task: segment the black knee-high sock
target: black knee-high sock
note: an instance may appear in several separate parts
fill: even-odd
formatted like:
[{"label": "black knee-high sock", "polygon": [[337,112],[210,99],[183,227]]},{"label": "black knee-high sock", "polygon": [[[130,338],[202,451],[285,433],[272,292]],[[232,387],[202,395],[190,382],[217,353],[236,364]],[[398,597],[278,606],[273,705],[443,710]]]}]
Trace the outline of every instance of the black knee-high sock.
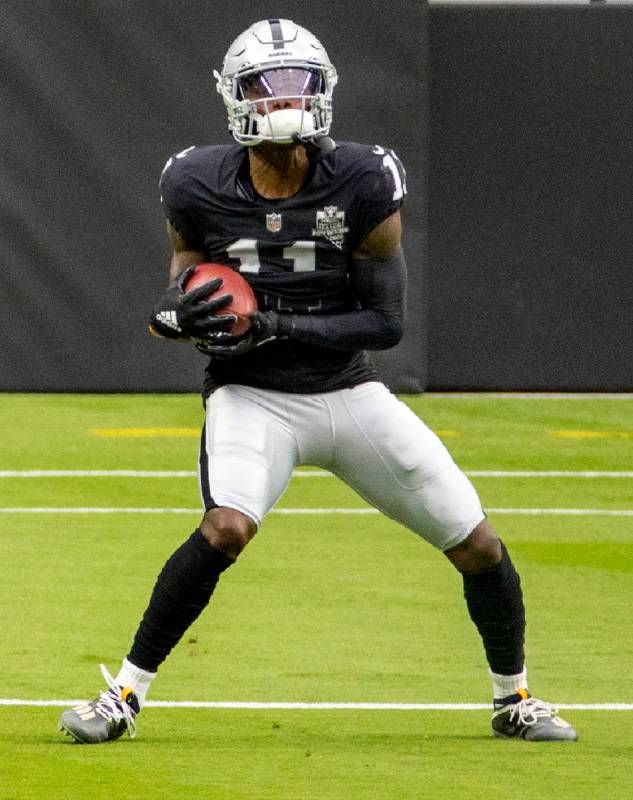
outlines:
[{"label": "black knee-high sock", "polygon": [[521,673],[524,667],[524,649],[525,615],[520,579],[502,541],[502,559],[496,566],[478,573],[463,573],[464,593],[470,615],[482,638],[488,662],[492,671],[499,674],[511,675]]},{"label": "black knee-high sock", "polygon": [[234,562],[208,543],[198,528],[174,553],[167,561],[158,577],[147,608],[135,636],[128,660],[136,666],[154,673],[188,628],[207,605],[218,581],[220,574]]}]

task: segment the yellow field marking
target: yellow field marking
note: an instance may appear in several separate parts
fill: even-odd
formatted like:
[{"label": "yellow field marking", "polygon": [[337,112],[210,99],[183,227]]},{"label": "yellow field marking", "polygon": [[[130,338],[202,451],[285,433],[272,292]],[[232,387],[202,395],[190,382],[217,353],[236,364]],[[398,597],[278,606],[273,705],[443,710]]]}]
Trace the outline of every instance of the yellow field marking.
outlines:
[{"label": "yellow field marking", "polygon": [[[197,438],[200,436],[200,428],[151,428],[93,428],[87,429],[90,435],[106,438]],[[436,430],[435,433],[441,437],[456,437],[460,435],[458,431],[450,430]]]},{"label": "yellow field marking", "polygon": [[87,431],[92,435],[105,438],[198,438],[200,435],[200,428],[179,428],[175,427],[153,428],[147,427],[145,428],[91,428]]},{"label": "yellow field marking", "polygon": [[618,438],[629,439],[633,438],[633,431],[593,431],[571,430],[559,430],[550,432],[552,435],[560,438],[586,438],[590,439],[609,438]]}]

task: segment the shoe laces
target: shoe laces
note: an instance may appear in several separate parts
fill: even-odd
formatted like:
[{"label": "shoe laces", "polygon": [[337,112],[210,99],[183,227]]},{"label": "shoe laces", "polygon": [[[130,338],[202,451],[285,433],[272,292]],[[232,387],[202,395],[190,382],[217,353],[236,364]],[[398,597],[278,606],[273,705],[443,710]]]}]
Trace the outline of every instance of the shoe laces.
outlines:
[{"label": "shoe laces", "polygon": [[533,697],[529,697],[518,702],[512,707],[509,718],[511,722],[515,720],[521,725],[531,726],[536,724],[542,718],[550,718],[556,715],[559,710],[553,705],[545,702]]},{"label": "shoe laces", "polygon": [[96,704],[95,710],[108,721],[124,722],[130,738],[134,738],[136,733],[135,718],[135,713],[128,703],[122,696],[122,692],[121,687],[117,684],[104,665],[100,664],[100,669],[109,689],[100,693],[99,699]]}]

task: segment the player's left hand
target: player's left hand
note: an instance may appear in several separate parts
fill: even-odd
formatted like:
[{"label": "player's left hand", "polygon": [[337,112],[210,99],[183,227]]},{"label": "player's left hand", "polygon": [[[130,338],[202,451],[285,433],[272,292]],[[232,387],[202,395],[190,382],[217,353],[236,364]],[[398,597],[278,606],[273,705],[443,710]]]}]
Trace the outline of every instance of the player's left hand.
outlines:
[{"label": "player's left hand", "polygon": [[186,290],[186,283],[193,274],[196,266],[191,266],[181,273],[174,284],[169,286],[153,308],[149,320],[151,333],[172,339],[205,336],[211,333],[225,330],[238,320],[233,314],[218,314],[218,312],[232,302],[232,294],[215,295],[222,286],[222,280],[217,278],[189,291]]},{"label": "player's left hand", "polygon": [[232,357],[249,351],[267,342],[282,338],[287,338],[291,327],[289,318],[278,314],[273,311],[258,311],[250,316],[251,325],[248,331],[240,337],[234,337],[227,334],[217,333],[199,337],[193,339],[198,350],[206,355],[223,358]]}]

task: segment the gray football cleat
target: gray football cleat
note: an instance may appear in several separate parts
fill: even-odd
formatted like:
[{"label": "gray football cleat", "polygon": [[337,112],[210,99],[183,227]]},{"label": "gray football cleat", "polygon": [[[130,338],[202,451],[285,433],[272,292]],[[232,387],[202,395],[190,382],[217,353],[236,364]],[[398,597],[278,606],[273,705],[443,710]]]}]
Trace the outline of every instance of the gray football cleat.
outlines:
[{"label": "gray football cleat", "polygon": [[502,699],[495,699],[492,721],[493,734],[499,738],[521,738],[528,741],[574,741],[578,739],[577,733],[573,727],[558,716],[556,707],[530,696],[526,690],[519,690],[518,693]]},{"label": "gray football cleat", "polygon": [[140,710],[139,702],[132,689],[118,686],[105,667],[101,664],[101,671],[109,688],[101,693],[97,699],[66,711],[61,715],[58,728],[74,738],[76,742],[83,744],[99,743],[119,738],[126,730],[132,739],[135,735],[135,718]]}]

